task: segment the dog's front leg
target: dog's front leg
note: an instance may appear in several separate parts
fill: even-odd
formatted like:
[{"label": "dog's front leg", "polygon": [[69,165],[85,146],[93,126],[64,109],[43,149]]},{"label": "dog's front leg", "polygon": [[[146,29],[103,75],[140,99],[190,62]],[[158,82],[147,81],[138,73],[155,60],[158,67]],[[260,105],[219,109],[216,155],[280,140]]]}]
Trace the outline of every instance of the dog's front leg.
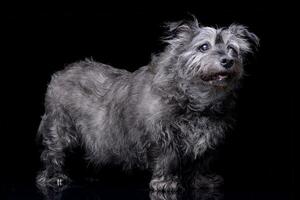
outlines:
[{"label": "dog's front leg", "polygon": [[154,164],[153,171],[152,179],[150,183],[150,189],[154,190],[155,191],[177,191],[180,187],[180,185],[178,177],[178,159],[175,150],[174,150],[170,148],[164,151],[162,151],[156,156]]}]

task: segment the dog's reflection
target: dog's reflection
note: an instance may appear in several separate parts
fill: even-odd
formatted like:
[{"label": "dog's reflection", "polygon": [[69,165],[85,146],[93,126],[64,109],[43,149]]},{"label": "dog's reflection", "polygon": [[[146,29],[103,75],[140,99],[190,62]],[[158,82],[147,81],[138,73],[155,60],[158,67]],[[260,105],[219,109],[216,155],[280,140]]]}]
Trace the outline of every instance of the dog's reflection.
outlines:
[{"label": "dog's reflection", "polygon": [[51,188],[49,187],[44,190],[41,191],[44,197],[44,200],[82,200],[80,199],[89,200],[103,200],[101,192],[100,194],[101,189],[98,191],[92,187],[93,188],[76,185],[69,185],[68,187],[60,188]]},{"label": "dog's reflection", "polygon": [[81,199],[90,200],[105,200],[122,199],[141,200],[145,199],[156,200],[223,200],[223,192],[219,190],[211,189],[205,189],[188,191],[180,192],[155,192],[144,189],[115,189],[111,188],[91,187],[85,187],[76,185],[78,186],[70,186],[67,188],[65,188],[61,191],[54,190],[50,190],[44,191],[44,200],[70,200],[68,199],[77,200]]},{"label": "dog's reflection", "polygon": [[222,192],[218,190],[206,189],[202,189],[200,190],[195,190],[183,192],[172,193],[154,192],[150,192],[149,196],[150,198],[150,200],[223,200],[223,196],[224,196]]}]

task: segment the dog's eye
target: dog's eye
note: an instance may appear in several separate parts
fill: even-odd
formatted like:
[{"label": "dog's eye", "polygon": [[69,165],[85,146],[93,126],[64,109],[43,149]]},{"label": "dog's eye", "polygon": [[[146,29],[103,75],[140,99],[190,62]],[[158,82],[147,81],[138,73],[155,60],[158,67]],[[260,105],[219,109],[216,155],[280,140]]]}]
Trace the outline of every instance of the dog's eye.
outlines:
[{"label": "dog's eye", "polygon": [[205,52],[210,49],[210,45],[207,43],[205,43],[198,47],[198,48],[201,52]]},{"label": "dog's eye", "polygon": [[239,54],[238,53],[237,49],[231,45],[230,45],[226,48],[233,53],[235,55]]}]

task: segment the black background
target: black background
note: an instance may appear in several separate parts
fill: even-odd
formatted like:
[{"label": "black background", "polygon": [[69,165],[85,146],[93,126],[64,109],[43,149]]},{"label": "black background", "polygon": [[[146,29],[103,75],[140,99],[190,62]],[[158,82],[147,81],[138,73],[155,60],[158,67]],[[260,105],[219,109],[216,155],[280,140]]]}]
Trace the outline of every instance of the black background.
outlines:
[{"label": "black background", "polygon": [[[159,41],[163,31],[163,22],[180,20],[188,17],[189,13],[196,15],[202,24],[223,27],[233,22],[247,25],[251,31],[257,34],[261,41],[259,49],[255,56],[250,56],[247,61],[246,70],[248,75],[243,82],[243,88],[239,93],[237,125],[234,132],[228,135],[225,144],[221,149],[220,161],[218,165],[219,172],[225,177],[225,188],[231,199],[291,199],[294,173],[293,159],[292,130],[291,126],[292,116],[292,89],[285,63],[280,59],[282,47],[276,42],[282,34],[282,29],[277,29],[278,25],[284,23],[276,10],[269,6],[247,4],[233,5],[204,5],[201,1],[185,6],[179,5],[174,8],[149,5],[132,5],[125,8],[123,5],[107,6],[86,6],[80,5],[75,8],[66,7],[55,9],[49,6],[43,6],[37,9],[13,9],[5,14],[1,32],[4,33],[1,73],[1,97],[2,102],[1,139],[1,199],[39,199],[34,186],[34,178],[39,167],[39,155],[37,146],[35,142],[35,136],[43,110],[43,102],[44,94],[52,73],[63,68],[66,64],[86,58],[92,58],[97,61],[133,71],[141,66],[146,65],[150,60],[151,53],[161,51],[163,46]],[[148,199],[147,195],[135,193],[133,188],[146,185],[148,180],[143,180],[142,176],[149,177],[141,173],[128,175],[124,177],[119,173],[112,172],[108,174],[115,180],[125,179],[116,185],[120,188],[126,188],[133,191],[122,198],[139,199]],[[105,196],[104,199],[119,198],[116,193],[113,197]],[[114,190],[114,182],[110,188]]]}]

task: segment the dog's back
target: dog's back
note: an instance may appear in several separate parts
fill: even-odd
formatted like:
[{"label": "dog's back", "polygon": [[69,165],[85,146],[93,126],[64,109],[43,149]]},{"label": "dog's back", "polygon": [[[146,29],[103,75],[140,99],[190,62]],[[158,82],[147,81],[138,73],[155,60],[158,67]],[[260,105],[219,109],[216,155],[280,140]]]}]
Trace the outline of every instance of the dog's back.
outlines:
[{"label": "dog's back", "polygon": [[[46,98],[46,107],[50,103],[54,101],[55,103],[62,104],[65,106],[69,105],[75,102],[78,103],[88,103],[90,100],[90,98],[86,99],[84,98],[95,96],[99,97],[104,96],[106,92],[110,89],[112,85],[118,77],[128,75],[129,73],[128,71],[114,68],[108,65],[103,64],[87,60],[82,62],[75,63],[68,66],[63,70],[58,72],[53,75],[47,91]],[[83,97],[82,101],[76,101],[81,99]],[[84,105],[80,105],[81,108]]]}]

